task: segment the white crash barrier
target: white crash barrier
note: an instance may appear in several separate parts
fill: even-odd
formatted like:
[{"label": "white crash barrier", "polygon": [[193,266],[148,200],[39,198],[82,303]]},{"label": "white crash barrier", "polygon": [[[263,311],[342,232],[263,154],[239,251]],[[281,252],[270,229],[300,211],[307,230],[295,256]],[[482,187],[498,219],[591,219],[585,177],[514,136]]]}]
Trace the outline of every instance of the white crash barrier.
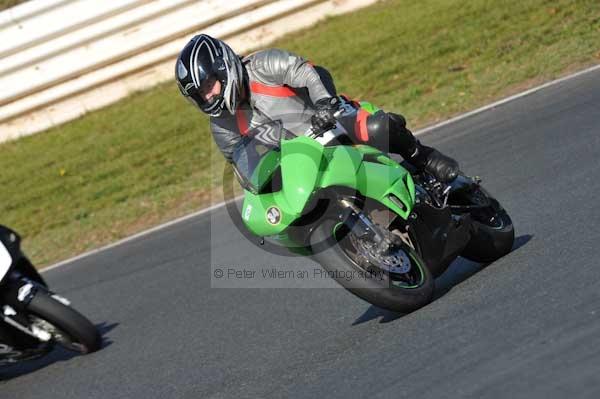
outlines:
[{"label": "white crash barrier", "polygon": [[0,29],[5,29],[8,25],[17,24],[27,19],[32,18],[37,15],[47,12],[52,9],[72,1],[73,0],[36,0],[32,1],[29,1],[8,9],[3,10],[0,14]]},{"label": "white crash barrier", "polygon": [[[85,29],[81,29],[76,35],[66,34],[51,40],[46,40],[21,50],[3,58],[0,64],[0,75],[7,74],[32,64],[41,62],[81,46],[85,43],[90,43],[94,41],[133,27],[144,22],[149,21],[169,11],[197,2],[197,0],[159,0],[147,4],[142,7],[136,7],[118,14],[110,18],[87,25]],[[4,34],[3,30],[0,35]]]},{"label": "white crash barrier", "polygon": [[127,0],[93,1],[74,1],[59,3],[57,7],[48,9],[48,11],[41,14],[35,14],[31,17],[17,22],[8,27],[2,29],[0,33],[0,57],[4,57],[26,48],[38,45],[42,42],[47,42],[53,39],[76,31],[92,23],[96,23],[126,10],[147,3],[151,0]]},{"label": "white crash barrier", "polygon": [[[0,106],[39,91],[122,60],[184,35],[191,30],[195,30],[199,26],[208,25],[253,3],[247,0],[229,0],[226,4],[219,0],[206,0],[193,2],[172,12],[157,18],[101,38],[35,63],[27,64],[0,77]],[[77,1],[74,5],[83,4]],[[208,8],[211,12],[207,13]]]},{"label": "white crash barrier", "polygon": [[[52,86],[45,90],[37,90],[34,83],[27,91],[19,90],[18,85],[12,88],[23,97],[21,101],[9,102],[0,109],[0,117],[5,119],[23,114],[28,111],[82,92],[128,74],[132,71],[141,70],[162,61],[173,60],[189,38],[183,37],[159,46],[128,57],[118,56],[118,60],[105,67],[93,70],[85,74],[80,73],[83,64],[78,64],[71,73],[80,75],[70,79],[68,84]],[[283,0],[271,4],[207,27],[202,31],[213,36],[226,38],[241,30],[247,30],[288,12],[294,11],[298,7],[304,7],[306,2],[301,0]],[[56,68],[60,68],[62,60],[72,58],[68,53],[61,57],[57,57],[54,62]],[[148,39],[148,34],[141,29],[137,32],[141,38]],[[0,78],[0,87],[10,87],[10,82],[4,82]],[[27,73],[21,73],[19,80],[26,79]],[[68,70],[64,68],[60,73],[69,74]],[[98,53],[96,46],[90,51]],[[90,56],[88,63],[92,63],[94,59]],[[59,74],[54,74],[52,79],[56,79]],[[31,77],[36,71],[29,71]],[[107,58],[97,57],[99,61]],[[196,22],[202,19],[196,17]],[[314,0],[310,3],[319,3]],[[138,50],[137,46],[131,48]],[[122,51],[127,50],[122,46]]]},{"label": "white crash barrier", "polygon": [[[172,78],[174,60],[186,41],[194,34],[201,31],[227,40],[235,50],[242,53],[264,45],[281,35],[306,26],[326,16],[347,12],[373,3],[377,0],[243,0],[117,0],[107,2],[99,0],[32,0],[21,5],[28,4],[30,17],[18,22],[5,11],[0,14],[0,38],[6,38],[6,32],[21,23],[24,31],[18,41],[3,44],[0,48],[6,55],[0,58],[0,142],[40,131],[65,122],[118,100],[133,92]],[[62,15],[69,23],[48,25],[42,29],[49,35],[40,39],[40,30],[26,30],[24,26],[32,26],[33,21],[49,21],[48,15],[54,15],[54,20]],[[18,6],[12,9],[11,15],[19,15]],[[71,14],[71,10],[78,10],[78,17]],[[93,10],[81,10],[82,4]],[[38,4],[37,12],[33,4]]]}]

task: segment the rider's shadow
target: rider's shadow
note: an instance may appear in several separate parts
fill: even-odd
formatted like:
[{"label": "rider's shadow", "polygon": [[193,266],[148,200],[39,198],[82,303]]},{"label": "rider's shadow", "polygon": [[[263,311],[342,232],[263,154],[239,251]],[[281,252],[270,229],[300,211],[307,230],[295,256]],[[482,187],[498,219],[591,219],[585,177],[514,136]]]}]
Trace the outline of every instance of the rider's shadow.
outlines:
[{"label": "rider's shadow", "polygon": [[[57,345],[49,353],[37,359],[28,360],[11,365],[4,366],[0,366],[0,381],[4,381],[37,371],[57,362],[67,361],[75,357],[79,356],[78,354],[64,349]],[[102,345],[99,351],[100,351],[111,345],[112,341],[105,335],[118,326],[118,323],[113,323],[111,324],[104,322],[96,324],[96,327],[102,339]]]},{"label": "rider's shadow", "polygon": [[[461,283],[485,268],[489,264],[482,264],[458,257],[443,274],[436,279],[436,287],[432,302],[437,300],[445,295],[455,286]],[[405,314],[391,311],[370,305],[364,313],[357,318],[351,325],[361,324],[374,319],[379,319],[379,323],[387,323],[398,319],[406,315]],[[516,237],[511,252],[513,252],[525,245],[534,237],[527,234]]]}]

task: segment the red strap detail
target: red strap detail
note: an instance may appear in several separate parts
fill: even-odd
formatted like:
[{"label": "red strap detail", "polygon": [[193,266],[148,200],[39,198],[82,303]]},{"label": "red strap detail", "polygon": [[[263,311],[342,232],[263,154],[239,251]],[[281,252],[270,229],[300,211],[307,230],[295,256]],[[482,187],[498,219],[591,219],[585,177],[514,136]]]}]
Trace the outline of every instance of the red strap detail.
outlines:
[{"label": "red strap detail", "polygon": [[250,85],[250,89],[252,93],[261,94],[276,97],[289,97],[296,96],[296,92],[289,87],[285,86],[269,86],[253,81]]},{"label": "red strap detail", "polygon": [[358,114],[355,121],[355,134],[360,141],[367,142],[368,140],[367,121],[367,117],[371,114],[363,109],[359,109]]},{"label": "red strap detail", "polygon": [[245,114],[243,110],[242,109],[238,109],[236,113],[236,118],[237,124],[239,131],[242,136],[246,136],[249,129],[249,125]]}]

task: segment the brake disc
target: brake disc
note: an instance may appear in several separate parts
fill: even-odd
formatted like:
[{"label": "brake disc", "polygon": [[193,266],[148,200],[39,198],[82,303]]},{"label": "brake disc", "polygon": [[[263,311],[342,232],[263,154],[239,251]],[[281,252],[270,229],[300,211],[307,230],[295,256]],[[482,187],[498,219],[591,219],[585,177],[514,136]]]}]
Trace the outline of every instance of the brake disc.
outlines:
[{"label": "brake disc", "polygon": [[363,239],[355,238],[355,244],[357,249],[377,266],[391,273],[403,274],[408,273],[411,269],[411,263],[409,257],[404,250],[394,247],[383,254],[378,251],[375,242],[369,241]]}]

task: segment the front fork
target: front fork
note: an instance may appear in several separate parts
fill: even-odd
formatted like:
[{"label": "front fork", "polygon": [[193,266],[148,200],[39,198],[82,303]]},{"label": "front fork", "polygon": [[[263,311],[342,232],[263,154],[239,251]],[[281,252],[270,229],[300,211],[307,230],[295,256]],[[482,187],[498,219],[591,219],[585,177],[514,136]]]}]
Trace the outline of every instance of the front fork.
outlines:
[{"label": "front fork", "polygon": [[343,209],[339,217],[343,223],[347,223],[351,230],[353,229],[355,233],[358,237],[368,237],[378,245],[376,249],[379,254],[383,254],[391,248],[393,244],[386,234],[383,233],[378,226],[374,223],[364,214],[360,208],[355,205],[352,201],[343,198],[338,201]]},{"label": "front fork", "polygon": [[17,271],[12,271],[3,284],[1,291],[1,312],[0,317],[5,322],[18,330],[43,342],[51,341],[52,335],[48,332],[31,323],[27,315],[27,307],[36,294],[41,293],[48,295],[68,306],[70,304],[68,300],[51,292],[43,285],[26,277]]}]

